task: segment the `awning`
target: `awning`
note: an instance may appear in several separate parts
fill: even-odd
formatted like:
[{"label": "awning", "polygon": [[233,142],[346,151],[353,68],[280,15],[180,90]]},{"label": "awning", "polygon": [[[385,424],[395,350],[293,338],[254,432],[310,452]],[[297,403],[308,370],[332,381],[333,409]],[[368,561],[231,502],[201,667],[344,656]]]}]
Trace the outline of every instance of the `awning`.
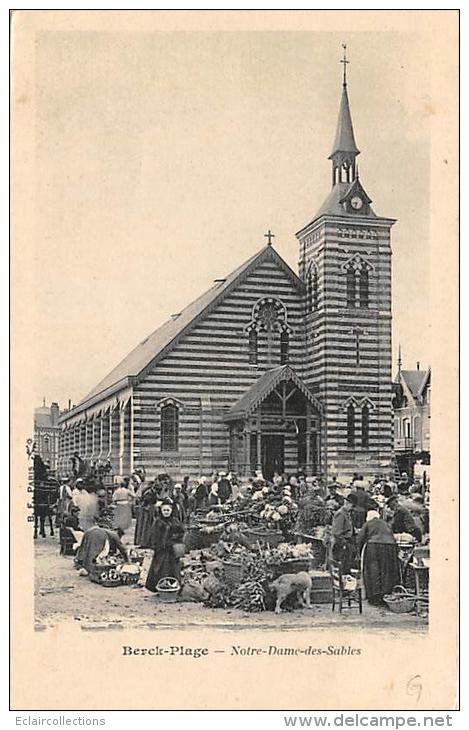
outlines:
[{"label": "awning", "polygon": [[97,403],[89,408],[79,413],[75,416],[72,416],[62,424],[63,430],[68,430],[97,418],[105,415],[110,412],[123,409],[127,406],[132,394],[132,389],[128,388],[119,393],[118,396],[114,395],[104,401]]}]

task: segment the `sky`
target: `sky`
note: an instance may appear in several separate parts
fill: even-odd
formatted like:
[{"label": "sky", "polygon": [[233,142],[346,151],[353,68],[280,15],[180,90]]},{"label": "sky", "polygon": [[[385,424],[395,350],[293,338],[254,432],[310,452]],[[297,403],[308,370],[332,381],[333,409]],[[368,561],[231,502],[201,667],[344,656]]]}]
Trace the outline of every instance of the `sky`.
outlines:
[{"label": "sky", "polygon": [[265,245],[264,233],[270,228],[275,233],[274,246],[296,271],[299,247],[294,234],[312,218],[331,188],[329,155],[334,136],[341,91],[341,42],[348,44],[348,91],[359,156],[360,178],[378,215],[398,219],[392,233],[393,267],[393,347],[395,364],[400,342],[405,367],[428,366],[430,355],[429,291],[430,123],[432,108],[421,36],[390,32],[338,34],[334,32],[43,32],[37,34],[35,65],[35,160],[30,174],[34,177],[35,215],[34,266],[35,278],[34,399],[76,403],[145,336]]}]

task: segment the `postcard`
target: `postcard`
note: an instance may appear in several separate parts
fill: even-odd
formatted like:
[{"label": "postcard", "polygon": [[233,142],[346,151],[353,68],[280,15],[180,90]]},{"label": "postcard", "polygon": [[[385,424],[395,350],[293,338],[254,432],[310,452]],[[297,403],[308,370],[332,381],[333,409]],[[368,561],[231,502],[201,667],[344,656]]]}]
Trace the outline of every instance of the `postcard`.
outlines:
[{"label": "postcard", "polygon": [[23,10],[11,14],[12,284],[11,487],[11,701],[13,710],[185,709],[190,710],[452,710],[457,706],[458,586],[458,203],[458,11],[444,11],[45,11]]}]

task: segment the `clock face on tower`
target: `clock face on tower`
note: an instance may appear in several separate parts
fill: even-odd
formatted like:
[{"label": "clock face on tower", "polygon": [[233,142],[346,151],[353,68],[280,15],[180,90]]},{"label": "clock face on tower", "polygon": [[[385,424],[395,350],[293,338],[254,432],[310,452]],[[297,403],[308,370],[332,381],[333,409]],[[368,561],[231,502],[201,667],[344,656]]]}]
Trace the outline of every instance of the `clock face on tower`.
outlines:
[{"label": "clock face on tower", "polygon": [[351,207],[355,210],[359,210],[362,208],[363,204],[363,200],[358,196],[353,196],[350,201]]}]

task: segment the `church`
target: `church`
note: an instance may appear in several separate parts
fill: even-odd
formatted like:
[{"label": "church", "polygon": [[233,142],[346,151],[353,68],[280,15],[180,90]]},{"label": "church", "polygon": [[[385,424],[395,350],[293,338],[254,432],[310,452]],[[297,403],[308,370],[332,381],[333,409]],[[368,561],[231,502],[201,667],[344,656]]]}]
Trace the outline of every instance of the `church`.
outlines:
[{"label": "church", "polygon": [[259,469],[268,480],[277,472],[349,478],[355,471],[367,476],[390,472],[393,444],[391,361],[391,256],[390,233],[395,220],[377,215],[359,176],[357,158],[360,153],[356,143],[349,104],[345,57],[342,90],[337,127],[331,154],[331,188],[321,208],[297,233],[300,260],[296,274],[275,250],[270,230],[264,247],[142,341],[80,403],[61,417],[59,471],[70,472],[70,456],[75,452],[91,462],[111,462],[115,474],[125,475],[143,466],[149,479],[164,471],[177,479],[225,470],[246,478]]}]

